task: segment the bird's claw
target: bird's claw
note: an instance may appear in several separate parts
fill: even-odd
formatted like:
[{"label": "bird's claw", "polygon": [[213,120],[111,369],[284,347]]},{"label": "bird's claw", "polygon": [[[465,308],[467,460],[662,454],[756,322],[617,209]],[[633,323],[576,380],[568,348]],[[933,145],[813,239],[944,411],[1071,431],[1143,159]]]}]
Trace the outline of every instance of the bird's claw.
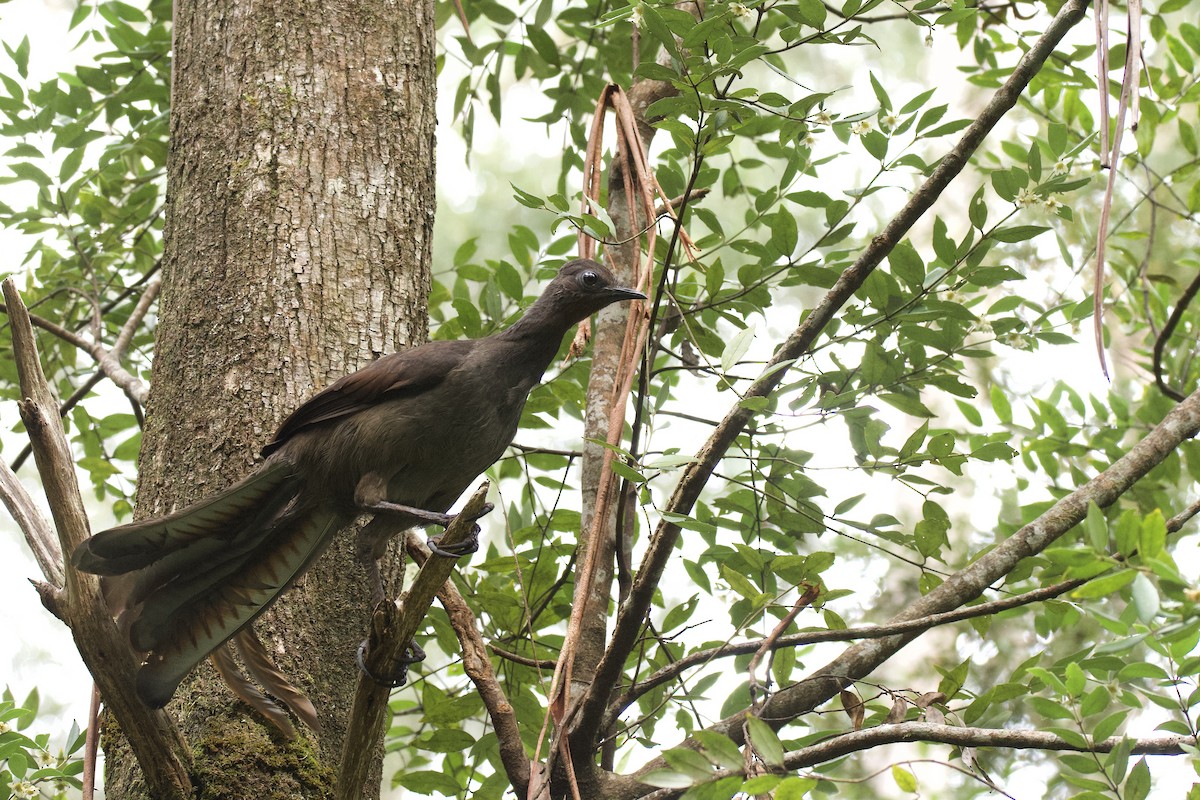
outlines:
[{"label": "bird's claw", "polygon": [[408,667],[425,659],[426,655],[422,648],[414,641],[410,642],[403,652],[397,659],[398,669],[395,674],[385,677],[374,674],[366,665],[366,657],[368,642],[365,638],[358,647],[356,658],[358,669],[365,675],[381,686],[388,688],[398,688],[407,684],[408,674]]}]

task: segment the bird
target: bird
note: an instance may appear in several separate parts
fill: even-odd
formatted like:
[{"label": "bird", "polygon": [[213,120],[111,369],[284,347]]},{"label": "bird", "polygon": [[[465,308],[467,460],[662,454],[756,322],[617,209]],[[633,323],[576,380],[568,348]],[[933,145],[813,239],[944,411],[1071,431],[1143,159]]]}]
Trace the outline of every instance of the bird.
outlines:
[{"label": "bird", "polygon": [[360,554],[374,566],[389,537],[418,525],[449,525],[449,509],[470,484],[502,455],[514,438],[528,396],[556,355],[566,334],[578,323],[611,303],[647,299],[641,292],[621,286],[608,268],[590,259],[574,259],[564,264],[536,301],[507,329],[480,339],[431,342],[382,357],[329,385],[290,414],[261,452],[265,460],[250,475],[222,491],[165,516],[129,523],[95,534],[76,548],[71,560],[80,571],[105,576],[106,595],[132,650],[142,657],[135,684],[141,700],[154,709],[165,705],[194,666],[232,637],[252,646],[256,641],[247,627],[305,572],[338,532],[362,514],[373,514],[360,539]]}]

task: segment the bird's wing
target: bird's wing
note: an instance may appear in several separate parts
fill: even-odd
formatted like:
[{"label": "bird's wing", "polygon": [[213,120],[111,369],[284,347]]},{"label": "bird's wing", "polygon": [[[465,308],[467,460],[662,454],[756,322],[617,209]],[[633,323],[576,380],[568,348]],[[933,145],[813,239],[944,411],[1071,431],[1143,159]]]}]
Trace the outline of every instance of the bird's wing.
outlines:
[{"label": "bird's wing", "polygon": [[431,342],[416,348],[382,357],[363,368],[341,378],[313,397],[288,416],[277,431],[273,441],[263,448],[262,456],[269,456],[295,434],[310,426],[351,415],[397,395],[420,392],[437,385],[450,372],[461,363],[477,342],[471,340]]}]

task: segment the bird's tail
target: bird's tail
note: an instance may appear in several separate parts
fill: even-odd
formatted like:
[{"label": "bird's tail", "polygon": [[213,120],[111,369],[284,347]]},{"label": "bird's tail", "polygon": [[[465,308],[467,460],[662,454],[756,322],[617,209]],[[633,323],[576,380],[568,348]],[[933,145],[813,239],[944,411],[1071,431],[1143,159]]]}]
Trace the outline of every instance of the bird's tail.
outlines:
[{"label": "bird's tail", "polygon": [[334,513],[310,507],[301,501],[301,481],[290,464],[268,462],[262,469],[223,492],[168,516],[125,525],[94,535],[77,549],[72,560],[81,570],[106,576],[106,595],[135,652],[149,653],[136,678],[139,695],[151,708],[165,706],[186,674],[201,660],[247,626],[321,553],[341,522]]}]

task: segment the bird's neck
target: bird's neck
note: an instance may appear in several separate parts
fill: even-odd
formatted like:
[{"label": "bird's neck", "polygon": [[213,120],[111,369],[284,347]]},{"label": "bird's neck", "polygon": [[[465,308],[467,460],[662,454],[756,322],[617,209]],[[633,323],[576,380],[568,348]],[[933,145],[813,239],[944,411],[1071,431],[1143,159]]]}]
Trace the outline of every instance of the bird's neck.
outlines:
[{"label": "bird's neck", "polygon": [[557,304],[545,301],[544,297],[533,304],[522,317],[505,330],[495,335],[495,339],[519,346],[528,365],[539,367],[539,376],[550,364],[557,352],[565,335],[578,321],[573,315],[567,313]]}]

